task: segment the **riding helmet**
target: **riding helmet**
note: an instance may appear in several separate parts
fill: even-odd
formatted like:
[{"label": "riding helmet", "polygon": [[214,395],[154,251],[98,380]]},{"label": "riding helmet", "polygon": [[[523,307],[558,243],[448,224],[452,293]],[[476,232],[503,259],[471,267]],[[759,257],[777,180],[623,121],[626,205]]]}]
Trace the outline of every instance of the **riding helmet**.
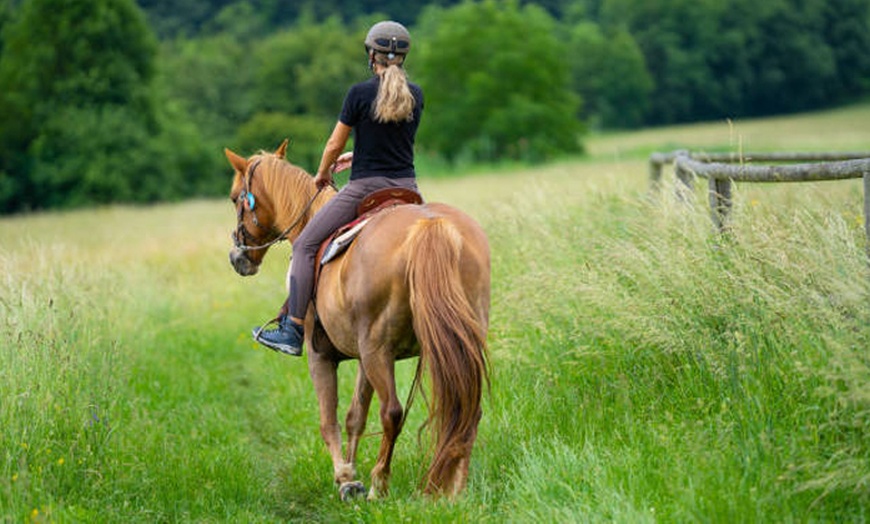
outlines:
[{"label": "riding helmet", "polygon": [[410,35],[407,29],[400,23],[393,21],[381,21],[372,26],[367,35],[365,41],[366,48],[385,53],[399,54],[404,55],[408,53],[410,49],[411,43]]}]

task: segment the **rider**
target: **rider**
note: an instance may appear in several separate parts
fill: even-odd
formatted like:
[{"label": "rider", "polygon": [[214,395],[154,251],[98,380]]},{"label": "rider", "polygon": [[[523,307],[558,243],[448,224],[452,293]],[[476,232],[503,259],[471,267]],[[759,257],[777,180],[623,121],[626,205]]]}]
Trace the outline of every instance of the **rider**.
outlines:
[{"label": "rider", "polygon": [[[419,86],[408,81],[402,65],[411,46],[410,34],[404,26],[394,21],[381,21],[370,28],[365,41],[369,65],[374,77],[352,86],[346,95],[340,116],[326,144],[314,182],[319,189],[332,184],[332,174],[352,166],[352,173],[347,184],[315,214],[293,244],[289,283],[289,295],[276,329],[253,328],[253,336],[256,341],[274,350],[293,356],[301,356],[303,340],[303,322],[313,291],[316,253],[320,244],[337,228],[353,220],[358,206],[365,196],[379,189],[400,187],[417,191],[414,163],[414,143],[423,108],[423,92]],[[353,152],[342,154],[352,130],[355,138]]]}]

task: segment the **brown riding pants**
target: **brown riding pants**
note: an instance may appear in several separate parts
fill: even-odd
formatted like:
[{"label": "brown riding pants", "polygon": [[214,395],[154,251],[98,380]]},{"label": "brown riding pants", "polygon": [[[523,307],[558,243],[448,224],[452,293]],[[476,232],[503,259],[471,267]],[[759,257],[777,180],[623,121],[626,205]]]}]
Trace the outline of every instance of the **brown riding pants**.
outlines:
[{"label": "brown riding pants", "polygon": [[414,177],[394,179],[385,177],[368,177],[351,181],[344,187],[317,212],[305,227],[300,235],[293,243],[289,279],[289,294],[286,304],[290,317],[304,319],[313,291],[316,256],[320,245],[333,231],[355,219],[358,206],[365,196],[377,190],[397,187],[419,191]]}]

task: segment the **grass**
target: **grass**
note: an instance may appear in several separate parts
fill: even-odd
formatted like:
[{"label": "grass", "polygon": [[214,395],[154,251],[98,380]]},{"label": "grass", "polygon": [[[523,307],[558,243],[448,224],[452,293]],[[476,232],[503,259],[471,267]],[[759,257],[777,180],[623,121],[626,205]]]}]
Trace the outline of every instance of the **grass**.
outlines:
[{"label": "grass", "polygon": [[[454,502],[431,502],[415,490],[427,461],[415,431],[424,417],[418,402],[396,450],[391,498],[377,503],[341,504],[331,483],[331,464],[319,435],[316,402],[304,362],[261,350],[248,340],[249,327],[271,317],[282,299],[288,247],[270,253],[262,274],[246,280],[235,275],[226,260],[234,214],[227,202],[196,201],[173,205],[55,213],[0,219],[0,522],[74,522],[863,522],[870,506],[870,358],[870,314],[860,181],[736,187],[733,232],[727,239],[713,235],[701,189],[694,204],[676,203],[667,187],[658,197],[647,195],[646,152],[674,147],[793,150],[858,149],[870,140],[868,107],[778,119],[674,128],[592,137],[589,157],[528,169],[499,169],[464,178],[421,180],[426,198],[449,202],[474,214],[489,233],[493,256],[493,304],[490,348],[494,383],[486,404],[466,495]],[[365,481],[375,458],[378,436],[364,439],[358,468]],[[342,411],[347,408],[355,364],[341,366]],[[401,394],[408,390],[414,363],[399,365]],[[378,431],[374,408],[369,430]]]},{"label": "grass", "polygon": [[861,122],[870,119],[870,103],[832,110],[776,117],[739,120],[728,120],[673,126],[665,129],[655,128],[631,132],[607,133],[592,137],[587,146],[588,152],[595,157],[615,159],[646,157],[652,152],[679,149],[734,152],[781,151],[795,152],[842,151],[867,151],[869,147],[867,139],[867,126]]}]

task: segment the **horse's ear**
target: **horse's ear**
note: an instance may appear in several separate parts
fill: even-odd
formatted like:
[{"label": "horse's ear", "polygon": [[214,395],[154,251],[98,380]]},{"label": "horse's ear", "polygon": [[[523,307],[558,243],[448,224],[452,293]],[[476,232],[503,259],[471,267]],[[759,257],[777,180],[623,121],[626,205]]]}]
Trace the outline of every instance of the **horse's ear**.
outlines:
[{"label": "horse's ear", "polygon": [[278,157],[281,158],[285,158],[286,152],[287,147],[289,142],[289,139],[285,138],[274,154]]},{"label": "horse's ear", "polygon": [[247,165],[247,161],[242,157],[227,148],[225,148],[224,152],[229,162],[233,167],[236,171],[244,173],[246,169]]}]

